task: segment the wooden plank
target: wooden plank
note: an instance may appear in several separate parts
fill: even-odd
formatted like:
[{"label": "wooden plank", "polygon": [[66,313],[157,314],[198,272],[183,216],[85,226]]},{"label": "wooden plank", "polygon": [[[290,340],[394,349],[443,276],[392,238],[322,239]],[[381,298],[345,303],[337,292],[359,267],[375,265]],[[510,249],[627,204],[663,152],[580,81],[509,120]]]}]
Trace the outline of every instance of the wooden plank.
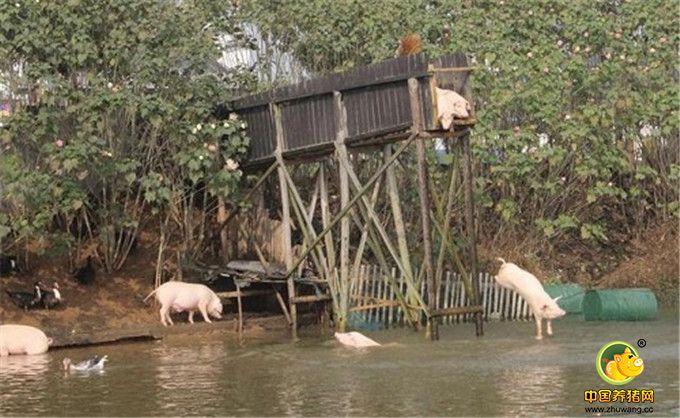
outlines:
[{"label": "wooden plank", "polygon": [[435,316],[458,315],[472,313],[479,313],[483,311],[483,306],[479,305],[472,306],[464,306],[441,309],[434,310],[431,314]]},{"label": "wooden plank", "polygon": [[293,85],[284,87],[267,92],[249,96],[233,101],[232,105],[237,111],[269,103],[297,100],[334,91],[341,91],[358,89],[369,86],[374,86],[414,78],[426,77],[428,73],[428,63],[425,54],[416,54],[383,61],[379,63],[354,69],[343,73],[332,74],[328,76],[306,81]]},{"label": "wooden plank", "polygon": [[[424,139],[420,138],[416,144],[416,150],[418,165],[418,179],[419,187],[421,219],[423,238],[424,261],[423,261],[428,289],[428,310],[434,310],[436,301],[436,292],[433,265],[433,255],[432,232],[430,213],[431,204],[430,201],[427,176],[428,177],[425,155]],[[412,120],[413,120],[412,132],[417,134],[422,130],[421,107],[418,81],[411,77],[408,81],[411,111]],[[437,321],[428,318],[428,326],[427,330],[428,336],[431,340],[437,340],[438,336]]]},{"label": "wooden plank", "polygon": [[[273,294],[276,292],[273,290],[268,290],[259,289],[255,290],[240,290],[240,297],[248,297]],[[239,294],[239,291],[227,291],[223,292],[214,292],[217,296],[223,299],[228,299],[237,298]]]},{"label": "wooden plank", "polygon": [[[281,226],[283,234],[281,242],[285,265],[289,272],[293,269],[292,245],[291,234],[291,221],[288,185],[286,180],[284,168],[279,165],[277,168],[282,206],[282,222]],[[293,340],[297,338],[297,311],[296,306],[292,301],[295,296],[295,284],[292,276],[288,273],[287,278],[287,283],[289,302],[289,309],[291,317],[291,331]],[[285,147],[281,117],[281,112],[277,105],[272,105],[271,109],[275,121],[277,144],[277,152],[280,154]]]},{"label": "wooden plank", "polygon": [[[343,296],[349,297],[349,240],[350,228],[349,217],[344,216],[340,222],[340,282],[343,289]],[[343,146],[347,136],[347,114],[343,102],[341,93],[336,91],[334,93],[334,117],[337,129],[335,141],[337,146]],[[339,164],[340,195],[341,207],[347,207],[350,201],[348,173],[346,168],[343,164]],[[349,308],[349,302],[342,306],[344,310]],[[337,154],[337,158],[343,158],[346,156]],[[341,328],[341,332],[346,331]],[[345,289],[347,293],[345,296]]]},{"label": "wooden plank", "polygon": [[366,311],[385,308],[389,307],[391,308],[396,306],[400,306],[399,301],[387,300],[375,303],[359,306],[354,307],[349,309],[351,312],[355,312]]},{"label": "wooden plank", "polygon": [[[386,176],[393,220],[397,237],[397,241],[400,258],[405,270],[412,274],[413,269],[411,265],[405,226],[402,213],[398,187],[395,173],[394,166],[390,166],[386,172]],[[385,145],[383,151],[384,159],[388,161],[392,154],[392,145]]]},{"label": "wooden plank", "polygon": [[273,286],[272,286],[278,302],[285,317],[289,326],[292,326],[292,320],[285,302],[280,292]]},{"label": "wooden plank", "polygon": [[327,294],[323,294],[325,295],[314,295],[297,296],[293,298],[292,297],[292,302],[297,304],[308,303],[319,302],[324,301],[328,301],[332,300],[332,296]]}]

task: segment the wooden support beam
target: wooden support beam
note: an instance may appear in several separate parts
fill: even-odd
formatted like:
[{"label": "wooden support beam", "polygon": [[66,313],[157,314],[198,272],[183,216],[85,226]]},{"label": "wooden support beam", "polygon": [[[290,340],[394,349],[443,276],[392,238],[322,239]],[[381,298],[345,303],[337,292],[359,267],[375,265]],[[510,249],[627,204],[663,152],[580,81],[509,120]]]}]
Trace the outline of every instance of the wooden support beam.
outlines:
[{"label": "wooden support beam", "polygon": [[239,297],[248,297],[272,294],[275,291],[271,290],[256,289],[258,290],[247,290],[243,291],[239,290],[233,291],[218,292],[214,293],[219,297],[223,299],[231,299]]},{"label": "wooden support beam", "polygon": [[293,299],[293,303],[299,304],[304,303],[311,303],[315,302],[328,301],[332,300],[332,299],[331,295],[324,294],[326,295],[312,295],[298,296],[294,298]]},{"label": "wooden support beam", "polygon": [[355,312],[374,309],[384,307],[397,306],[401,306],[401,303],[397,301],[387,300],[382,301],[370,304],[358,306],[350,308],[350,312]]},{"label": "wooden support beam", "polygon": [[[410,255],[406,235],[406,231],[403,219],[399,194],[399,188],[397,184],[394,166],[393,164],[386,172],[387,183],[395,229],[397,237],[397,241],[402,264],[406,270],[412,274],[413,271],[410,260]],[[392,144],[384,145],[383,155],[386,161],[392,155]]]},{"label": "wooden support beam", "polygon": [[[368,201],[366,197],[362,197],[363,206],[358,204],[358,208],[365,222],[371,221],[374,227],[368,230],[373,234],[374,229],[381,240],[376,237],[372,237],[373,242],[371,247],[378,258],[385,272],[389,271],[382,255],[381,243],[385,246],[394,261],[402,276],[406,278],[407,288],[407,292],[411,299],[420,305],[423,312],[428,315],[427,309],[415,284],[412,273],[409,273],[404,267],[379,218]],[[358,190],[364,190],[366,186],[362,186],[356,174],[349,163],[349,159],[346,148],[341,145],[338,148],[338,159],[346,168],[353,186]],[[392,276],[388,274],[388,278],[391,285],[396,286],[396,281]],[[415,325],[417,322],[415,318],[409,318],[409,321]],[[393,161],[395,154],[387,161]]]},{"label": "wooden support beam", "polygon": [[236,293],[238,309],[238,330],[239,336],[242,334],[243,330],[243,318],[242,301],[240,289],[240,285],[236,285]]},{"label": "wooden support beam", "polygon": [[277,300],[286,319],[289,326],[293,325],[292,324],[292,321],[288,309],[284,300],[281,294],[275,286],[271,286],[275,294]]},{"label": "wooden support beam", "polygon": [[[284,172],[291,196],[293,200],[293,208],[298,219],[298,225],[303,234],[306,243],[310,243],[317,237],[313,227],[311,219],[306,216],[304,204],[291,177],[281,156],[277,154],[277,158],[280,159],[279,166]],[[314,252],[310,253],[319,273],[332,288],[335,284],[330,276],[329,267],[322,248],[318,245],[314,248]]]},{"label": "wooden support beam", "polygon": [[[419,189],[421,209],[421,219],[423,234],[423,240],[424,258],[423,263],[425,271],[428,291],[428,309],[430,312],[436,309],[436,295],[437,291],[435,284],[433,266],[433,256],[432,233],[430,214],[431,207],[428,186],[428,181],[427,164],[425,156],[425,148],[424,139],[419,139],[416,144],[417,150],[418,172]],[[422,129],[422,124],[421,107],[418,80],[411,77],[408,81],[409,95],[413,125],[412,132],[418,134]],[[438,324],[435,318],[429,317],[428,322],[427,331],[428,337],[432,340],[438,340]]]},{"label": "wooden support beam", "polygon": [[[277,166],[282,206],[282,218],[283,238],[281,243],[284,256],[284,261],[287,269],[292,273],[293,267],[290,208],[289,199],[289,194],[285,174],[285,170],[278,163]],[[279,106],[275,104],[270,104],[270,108],[275,122],[275,128],[277,144],[276,151],[278,156],[277,160],[280,164],[281,159],[281,155],[284,149],[284,137],[281,112]],[[295,304],[291,302],[295,296],[295,284],[292,277],[289,272],[287,279],[290,315],[292,324],[291,327],[292,338],[297,340],[297,312]]]},{"label": "wooden support beam", "polygon": [[[463,171],[465,202],[465,207],[466,227],[468,238],[470,265],[470,270],[472,286],[471,302],[477,304],[480,300],[477,265],[476,238],[475,230],[472,173],[472,165],[470,145],[470,138],[469,134],[462,137],[464,170]],[[475,313],[476,335],[481,337],[483,334],[482,312]]]},{"label": "wooden support beam", "polygon": [[[326,178],[326,163],[322,161],[318,178],[321,212],[322,224],[325,229],[329,225],[331,218],[328,190]],[[333,240],[332,231],[329,231],[325,238],[325,243],[328,263],[330,268],[332,269],[331,274],[335,274],[336,261],[335,256],[335,250]]]},{"label": "wooden support beam", "polygon": [[[341,294],[340,298],[341,318],[342,322],[339,325],[339,332],[345,332],[347,327],[347,315],[349,307],[349,242],[350,226],[348,217],[343,217],[340,222],[340,254],[339,258],[340,264],[340,280]],[[336,147],[340,146],[344,147],[345,141],[348,135],[347,120],[346,110],[340,92],[334,91],[334,113],[337,127],[336,134]],[[349,204],[350,197],[348,173],[346,168],[343,164],[339,164],[339,179],[341,207],[345,207]]]},{"label": "wooden support beam", "polygon": [[290,276],[308,255],[312,250],[313,247],[317,245],[334,226],[343,218],[378,179],[382,175],[389,165],[393,163],[401,153],[405,151],[406,149],[416,137],[416,135],[411,135],[395,152],[390,160],[383,165],[368,181],[360,191],[355,194],[345,207],[343,207],[330,224],[318,235],[316,240],[305,251],[302,255],[287,271],[287,276]]},{"label": "wooden support beam", "polygon": [[442,316],[463,314],[470,313],[478,314],[483,312],[483,305],[472,305],[474,306],[453,307],[449,308],[437,309],[432,312],[432,316]]},{"label": "wooden support beam", "polygon": [[[357,248],[353,264],[350,275],[352,279],[352,284],[353,286],[359,273],[361,262],[367,241],[369,237],[370,224],[370,220],[364,222],[363,224],[356,220],[357,226],[362,232],[358,247]],[[369,204],[374,208],[378,198],[381,185],[381,180],[378,180],[375,184],[372,194],[369,200]]]},{"label": "wooden support beam", "polygon": [[313,219],[317,204],[319,196],[320,190],[321,167],[323,166],[323,162],[321,166],[317,172],[316,176],[317,178],[315,184],[314,190],[306,213],[308,218]]},{"label": "wooden support beam", "polygon": [[[455,200],[457,163],[456,165],[455,159],[451,164],[449,176],[449,181],[448,190],[443,202],[440,203],[446,206],[445,211],[438,203],[436,206],[440,218],[439,222],[443,222],[443,226],[440,231],[441,243],[438,256],[436,261],[435,276],[435,286],[439,289],[444,270],[444,257],[448,243],[452,241],[450,238],[450,225],[453,207]],[[432,193],[435,194],[433,186],[432,188]]]}]

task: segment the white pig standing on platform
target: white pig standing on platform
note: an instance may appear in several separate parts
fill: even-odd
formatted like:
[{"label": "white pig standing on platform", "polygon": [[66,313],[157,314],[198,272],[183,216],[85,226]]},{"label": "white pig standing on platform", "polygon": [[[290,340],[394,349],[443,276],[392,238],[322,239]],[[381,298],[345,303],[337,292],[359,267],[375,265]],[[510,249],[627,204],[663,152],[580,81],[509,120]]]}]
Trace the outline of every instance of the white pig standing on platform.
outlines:
[{"label": "white pig standing on platform", "polygon": [[189,312],[188,321],[193,324],[193,315],[196,310],[200,311],[205,322],[211,323],[209,316],[217,319],[221,318],[223,307],[220,298],[209,288],[202,284],[187,283],[175,281],[171,281],[163,284],[149,294],[144,300],[145,301],[154,294],[161,305],[160,312],[161,323],[165,326],[173,325],[169,312]]},{"label": "white pig standing on platform", "polygon": [[542,319],[545,318],[547,325],[547,334],[552,336],[552,331],[551,320],[565,315],[565,311],[560,308],[555,301],[558,299],[553,299],[546,293],[541,284],[534,275],[512,263],[507,263],[503,258],[497,258],[502,264],[495,278],[498,284],[506,288],[516,292],[528,303],[532,310],[535,319],[537,331],[536,339],[542,339]]},{"label": "white pig standing on platform", "polygon": [[0,325],[0,357],[25,354],[29,355],[40,354],[47,352],[51,343],[52,345],[52,339],[47,337],[44,332],[37,328],[31,326],[10,324]]}]

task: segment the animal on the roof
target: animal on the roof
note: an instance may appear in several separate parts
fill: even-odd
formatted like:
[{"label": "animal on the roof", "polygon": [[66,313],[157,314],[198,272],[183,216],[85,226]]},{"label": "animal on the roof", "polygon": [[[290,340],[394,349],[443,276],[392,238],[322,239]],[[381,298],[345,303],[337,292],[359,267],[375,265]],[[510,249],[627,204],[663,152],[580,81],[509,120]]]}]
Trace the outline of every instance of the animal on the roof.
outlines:
[{"label": "animal on the roof", "polygon": [[395,53],[396,57],[408,55],[417,54],[422,52],[423,46],[422,41],[420,35],[413,33],[409,33],[401,38],[399,41],[398,47]]}]

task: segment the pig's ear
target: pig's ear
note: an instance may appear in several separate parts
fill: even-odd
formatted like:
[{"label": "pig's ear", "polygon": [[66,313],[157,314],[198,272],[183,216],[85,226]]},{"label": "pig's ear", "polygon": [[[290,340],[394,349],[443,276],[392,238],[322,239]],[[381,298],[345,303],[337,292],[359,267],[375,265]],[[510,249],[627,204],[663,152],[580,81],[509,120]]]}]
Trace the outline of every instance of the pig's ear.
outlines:
[{"label": "pig's ear", "polygon": [[621,355],[617,354],[614,355],[614,359],[616,362],[620,362],[621,360]]},{"label": "pig's ear", "polygon": [[553,299],[555,302],[556,302],[564,296],[565,295],[561,295]]}]

